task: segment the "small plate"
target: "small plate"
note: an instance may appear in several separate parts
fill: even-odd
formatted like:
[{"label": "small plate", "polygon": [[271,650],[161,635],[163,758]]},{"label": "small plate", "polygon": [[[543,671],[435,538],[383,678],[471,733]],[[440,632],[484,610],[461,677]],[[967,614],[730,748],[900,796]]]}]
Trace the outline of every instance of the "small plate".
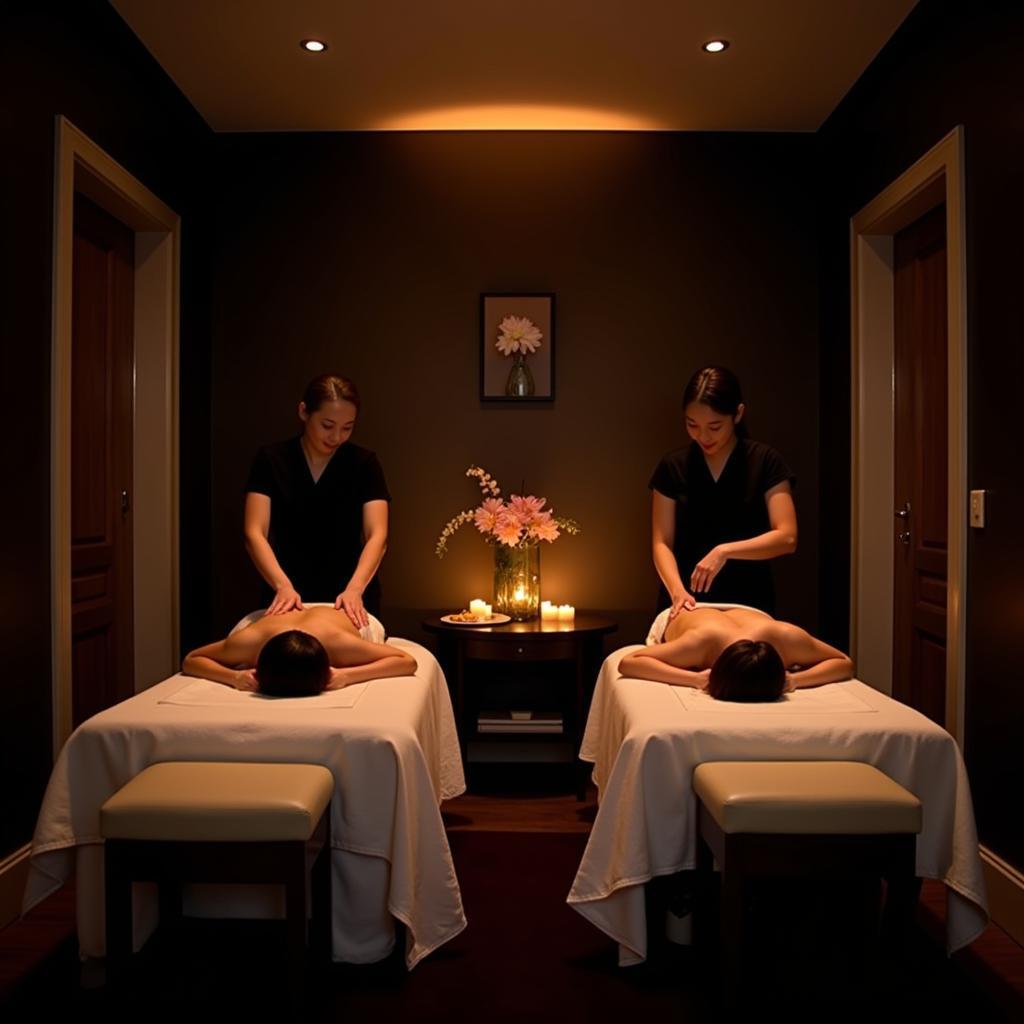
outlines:
[{"label": "small plate", "polygon": [[490,619],[485,620],[465,621],[454,620],[451,614],[440,617],[441,621],[452,625],[473,627],[486,626],[493,626],[503,624],[511,621],[511,617],[507,615],[499,613],[493,613]]}]

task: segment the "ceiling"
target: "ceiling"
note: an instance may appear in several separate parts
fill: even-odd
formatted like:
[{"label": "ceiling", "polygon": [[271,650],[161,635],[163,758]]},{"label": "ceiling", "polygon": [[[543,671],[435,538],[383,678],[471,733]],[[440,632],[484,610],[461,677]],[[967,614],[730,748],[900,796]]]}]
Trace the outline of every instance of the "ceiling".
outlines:
[{"label": "ceiling", "polygon": [[[482,0],[173,0],[110,0],[115,8],[215,131],[549,129],[767,131],[814,131],[820,126],[914,6],[915,0]],[[326,40],[329,49],[315,56],[300,49],[299,41],[311,37]],[[718,56],[702,52],[702,42],[723,37],[732,45]]]}]

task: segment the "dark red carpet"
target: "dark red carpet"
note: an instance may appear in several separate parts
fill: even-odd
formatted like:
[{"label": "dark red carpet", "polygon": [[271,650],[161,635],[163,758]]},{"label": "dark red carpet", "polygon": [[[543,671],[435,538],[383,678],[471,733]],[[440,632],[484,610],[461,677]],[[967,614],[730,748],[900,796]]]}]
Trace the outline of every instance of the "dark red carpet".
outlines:
[{"label": "dark red carpet", "polygon": [[[371,967],[334,966],[313,981],[303,1021],[383,1021],[394,1019],[457,1022],[551,1021],[561,1024],[578,1021],[708,1021],[724,1019],[716,1008],[717,984],[713,963],[700,963],[689,948],[660,944],[645,965],[620,970],[614,944],[564,903],[587,838],[581,834],[464,831],[449,835],[470,927],[409,974],[398,956]],[[282,932],[274,922],[186,922],[176,934],[155,937],[139,957],[132,977],[116,991],[80,989],[74,944],[68,943],[20,986],[3,1009],[5,1020],[21,1020],[47,1009],[161,1018],[224,1012],[264,1015],[284,1005],[283,977],[276,963]],[[964,1013],[973,1023],[1001,1019],[982,994],[923,936],[892,971],[866,977],[836,961],[836,944],[817,958],[814,942],[791,943],[803,912],[809,928],[821,923],[821,901],[800,911],[776,897],[760,900],[765,909],[755,933],[764,947],[759,980],[750,982],[749,1003],[797,1018],[865,1019],[883,1014]]]}]

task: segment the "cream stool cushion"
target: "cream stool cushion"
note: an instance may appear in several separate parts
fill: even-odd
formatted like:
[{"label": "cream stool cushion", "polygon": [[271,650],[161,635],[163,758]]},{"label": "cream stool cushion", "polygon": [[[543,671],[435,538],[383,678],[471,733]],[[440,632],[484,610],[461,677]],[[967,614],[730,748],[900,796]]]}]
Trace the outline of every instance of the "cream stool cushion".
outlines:
[{"label": "cream stool cushion", "polygon": [[101,834],[108,839],[245,842],[308,840],[332,797],[335,782],[329,769],[319,765],[206,762],[169,762],[149,766],[103,804],[100,814]]},{"label": "cream stool cushion", "polygon": [[859,762],[807,762],[710,762],[699,765],[693,774],[693,787],[700,800],[724,833],[797,834],[867,834],[920,833],[922,809],[918,799],[877,769]]}]

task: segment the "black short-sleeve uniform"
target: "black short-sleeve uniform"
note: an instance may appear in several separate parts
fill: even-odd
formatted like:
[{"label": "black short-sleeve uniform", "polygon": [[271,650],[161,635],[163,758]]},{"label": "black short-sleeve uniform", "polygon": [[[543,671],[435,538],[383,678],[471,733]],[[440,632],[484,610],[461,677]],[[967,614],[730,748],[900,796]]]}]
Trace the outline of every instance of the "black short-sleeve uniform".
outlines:
[{"label": "black short-sleeve uniform", "polygon": [[[716,482],[712,476],[701,448],[695,443],[667,454],[660,462],[648,486],[676,502],[674,552],[682,581],[687,588],[695,565],[716,545],[757,536],[771,529],[764,494],[783,481],[795,482],[795,478],[780,455],[768,445],[747,439],[739,439]],[[769,560],[728,559],[708,590],[698,598],[712,602],[745,604],[774,613],[774,592]],[[667,593],[662,589],[662,601],[667,603]]]},{"label": "black short-sleeve uniform", "polygon": [[[390,500],[382,469],[374,453],[350,442],[341,445],[331,457],[318,481],[314,482],[298,436],[288,441],[262,448],[254,459],[245,491],[265,494],[271,499],[270,542],[279,563],[304,602],[333,602],[349,581],[359,561],[363,546],[363,504],[373,500]],[[376,575],[363,594],[364,605],[372,614],[379,614],[380,588]]]}]

